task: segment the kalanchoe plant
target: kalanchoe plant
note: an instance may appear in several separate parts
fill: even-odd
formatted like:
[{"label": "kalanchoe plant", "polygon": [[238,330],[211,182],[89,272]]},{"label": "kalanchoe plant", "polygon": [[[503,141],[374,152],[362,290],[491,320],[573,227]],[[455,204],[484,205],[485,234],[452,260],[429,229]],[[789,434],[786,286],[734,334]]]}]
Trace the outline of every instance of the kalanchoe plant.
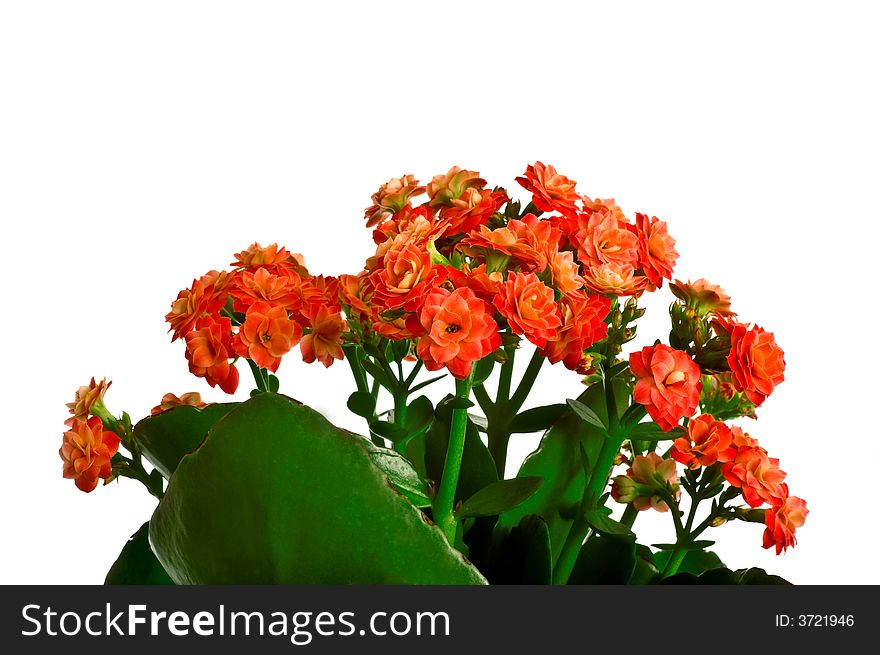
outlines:
[{"label": "kalanchoe plant", "polygon": [[[671,280],[678,252],[664,222],[642,213],[629,220],[613,200],[591,199],[552,167],[536,162],[517,180],[532,196],[525,206],[472,171],[454,167],[423,186],[410,174],[382,184],[364,214],[377,248],[360,273],[335,277],[310,274],[302,257],[278,246],[253,245],[236,255],[231,270],[209,271],[178,295],[166,317],[174,341],[182,341],[190,372],[230,395],[240,386],[239,361],[247,362],[256,384],[248,402],[206,404],[197,393],[166,394],[150,416],[133,425],[127,413],[115,418],[103,403],[109,383],[92,381],[76,393],[60,453],[67,476],[85,493],[120,476],[139,480],[160,502],[150,521],[128,543],[108,576],[108,582],[242,583],[536,583],[779,582],[759,569],[728,571],[703,536],[733,519],[764,524],[763,546],[781,552],[794,545],[807,513],[805,501],[790,494],[778,462],[733,420],[754,414],[783,378],[785,361],[772,333],[737,320],[725,291],[707,281],[671,282],[670,339],[632,351],[642,296]],[[278,371],[283,358],[297,346],[305,362],[348,361],[355,389],[341,401],[365,421],[366,438],[336,428],[316,412],[279,393]],[[524,408],[544,362],[562,365],[583,378],[584,393],[549,406]],[[667,512],[675,535],[669,544],[639,544],[633,529],[639,511]],[[545,436],[514,477],[504,470],[512,434],[541,431]],[[419,391],[445,378],[449,393],[437,405]],[[514,363],[520,351],[532,351],[521,379],[514,380]],[[392,406],[380,408],[381,388],[389,393]]]}]

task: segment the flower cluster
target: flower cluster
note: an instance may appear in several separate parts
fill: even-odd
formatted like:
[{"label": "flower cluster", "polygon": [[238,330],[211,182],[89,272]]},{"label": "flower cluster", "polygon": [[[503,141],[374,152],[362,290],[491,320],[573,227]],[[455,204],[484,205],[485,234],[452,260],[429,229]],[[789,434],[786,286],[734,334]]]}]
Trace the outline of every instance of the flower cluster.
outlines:
[{"label": "flower cluster", "polygon": [[59,454],[63,462],[63,478],[73,479],[77,488],[85,492],[91,492],[98,486],[98,480],[109,481],[112,477],[111,460],[119,448],[121,438],[112,431],[106,430],[100,416],[105,413],[103,402],[104,395],[112,383],[103,379],[97,383],[93,377],[89,384],[82,386],[76,391],[74,401],[67,405],[71,415],[64,423],[69,428],[64,434]]},{"label": "flower cluster", "polygon": [[319,361],[329,367],[335,359],[342,359],[342,338],[346,328],[338,300],[338,279],[331,277],[309,275],[302,257],[274,244],[264,248],[256,243],[234,256],[233,271],[212,271],[195,280],[190,288],[181,291],[166,316],[173,340],[184,339],[186,346],[185,355],[192,373],[228,393],[234,393],[239,383],[239,373],[234,362],[241,356],[261,369],[276,372],[283,356],[299,344],[305,362]]}]

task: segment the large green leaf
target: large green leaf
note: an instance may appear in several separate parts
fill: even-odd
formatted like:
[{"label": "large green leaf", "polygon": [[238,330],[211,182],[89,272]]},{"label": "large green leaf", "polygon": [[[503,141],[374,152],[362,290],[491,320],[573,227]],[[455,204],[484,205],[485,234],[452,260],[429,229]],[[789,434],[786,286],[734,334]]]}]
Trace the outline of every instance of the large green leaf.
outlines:
[{"label": "large green leaf", "polygon": [[511,509],[525,500],[535,492],[542,482],[541,478],[531,477],[520,477],[504,480],[500,480],[485,487],[466,500],[456,513],[459,518],[494,516]]},{"label": "large green leaf", "polygon": [[149,522],[145,522],[128,540],[105,578],[105,585],[173,585],[174,583],[160,563],[151,549],[149,543]]},{"label": "large green leaf", "polygon": [[197,449],[212,426],[239,403],[225,403],[213,404],[201,409],[190,406],[181,406],[141,420],[134,427],[134,438],[147,460],[154,465],[166,479],[170,478],[183,456]]},{"label": "large green leaf", "polygon": [[386,473],[375,465],[368,440],[334,426],[317,412],[284,396],[264,392],[241,404],[217,423],[199,449],[182,460],[150,522],[150,537],[156,554],[172,578],[180,584],[483,584],[485,579],[459,552],[449,547],[441,531],[392,486]]},{"label": "large green leaf", "polygon": [[[499,533],[513,528],[527,515],[535,513],[544,519],[549,530],[554,564],[558,557],[583,496],[586,478],[583,467],[584,453],[590,462],[595,462],[605,438],[599,429],[585,422],[571,411],[567,411],[544,435],[537,449],[525,459],[518,473],[519,477],[533,476],[542,477],[544,481],[536,493],[512,510],[501,515],[498,522]],[[609,421],[602,383],[591,386],[578,397],[578,401],[592,410],[605,425]],[[614,379],[614,385],[619,414],[626,408],[629,398],[628,388],[622,380]]]},{"label": "large green leaf", "polygon": [[489,577],[492,584],[535,584],[546,585],[551,583],[551,566],[550,537],[546,524],[541,517],[530,515],[523,518],[521,522],[505,535],[505,539],[494,545],[489,565]]},{"label": "large green leaf", "polygon": [[[702,550],[690,550],[685,554],[684,558],[678,568],[678,573],[689,573],[695,575],[700,575],[705,572],[715,569],[725,568],[724,563],[720,559],[717,554],[712,551]],[[661,550],[654,555],[656,565],[661,572],[668,562],[672,551],[665,550]]]},{"label": "large green leaf", "polygon": [[421,478],[407,458],[393,450],[377,446],[368,441],[364,445],[369,451],[374,463],[378,467],[387,475],[389,480],[399,492],[405,496],[417,507],[421,508],[431,506],[431,501],[425,481]]},{"label": "large green leaf", "polygon": [[735,571],[725,568],[713,568],[697,576],[691,573],[683,572],[664,579],[659,583],[666,585],[687,585],[691,584],[700,585],[788,585],[792,584],[779,576],[768,574],[764,569],[758,568],[742,569]]}]

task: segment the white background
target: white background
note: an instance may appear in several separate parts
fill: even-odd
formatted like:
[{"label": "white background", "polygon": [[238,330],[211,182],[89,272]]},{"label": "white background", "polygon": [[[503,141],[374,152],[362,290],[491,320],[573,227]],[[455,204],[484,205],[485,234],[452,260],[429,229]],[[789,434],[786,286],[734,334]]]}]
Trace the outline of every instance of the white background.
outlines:
[{"label": "white background", "polygon": [[[371,193],[389,177],[411,172],[424,181],[458,163],[526,198],[512,179],[537,159],[553,164],[591,196],[614,197],[629,215],[642,210],[666,220],[679,245],[678,278],[705,277],[727,289],[741,318],[774,331],[787,356],[786,378],[748,429],[781,461],[793,494],[807,498],[810,514],[797,548],[780,558],[760,548],[761,526],[739,524],[712,531],[718,553],[733,568],[757,564],[799,583],[878,583],[876,503],[876,338],[878,123],[876,22],[864,3],[742,2],[723,8],[715,3],[393,2],[339,3],[54,2],[3,3],[0,13],[0,219],[4,268],[2,410],[0,581],[7,583],[99,583],[126,539],[150,515],[154,502],[131,480],[84,495],[61,476],[60,443],[68,400],[93,375],[114,380],[106,401],[112,410],[143,417],[166,391],[199,390],[210,401],[224,396],[188,374],[180,343],[170,344],[163,318],[178,290],[253,242],[279,242],[305,255],[312,272],[356,273],[373,247],[361,219]],[[306,367],[293,356],[281,365],[282,391],[314,405],[342,425],[362,429],[343,403],[352,386],[346,365]],[[547,368],[533,402],[557,402],[580,392],[577,375]],[[649,298],[639,344],[666,338],[667,288]],[[646,542],[670,540],[668,516],[645,516],[636,525]],[[513,466],[535,445],[535,438],[522,437],[511,452]],[[241,396],[251,387],[244,366]]]}]

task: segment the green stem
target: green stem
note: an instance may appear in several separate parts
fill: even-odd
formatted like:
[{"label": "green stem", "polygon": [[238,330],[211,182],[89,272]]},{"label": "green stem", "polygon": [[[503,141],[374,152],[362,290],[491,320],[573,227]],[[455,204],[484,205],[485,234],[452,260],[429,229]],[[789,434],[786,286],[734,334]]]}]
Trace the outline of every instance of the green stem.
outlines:
[{"label": "green stem", "polygon": [[489,428],[487,432],[488,449],[495,463],[497,475],[500,480],[504,478],[505,474],[507,454],[511,433],[506,423],[499,427],[497,419],[489,422]]},{"label": "green stem", "polygon": [[483,385],[480,385],[472,389],[474,396],[487,419],[487,420],[491,420],[490,413],[491,415],[494,408],[494,404],[491,399],[487,391]]},{"label": "green stem", "polygon": [[516,350],[513,346],[506,346],[504,349],[506,355],[506,359],[502,364],[499,379],[498,387],[496,395],[496,405],[504,405],[510,398],[510,393]]},{"label": "green stem", "polygon": [[620,522],[631,529],[633,525],[640,512],[636,509],[634,505],[629,504],[624,511]]},{"label": "green stem", "polygon": [[531,390],[543,364],[544,358],[541,354],[539,349],[536,348],[522,378],[507,407],[508,413],[512,415],[516,414],[522,406]]},{"label": "green stem", "polygon": [[250,359],[247,359],[248,364],[253,375],[257,386],[257,389],[262,392],[266,392],[269,390],[267,378],[264,375],[265,371]]},{"label": "green stem", "polygon": [[[394,425],[404,428],[406,424],[407,406],[408,393],[404,390],[394,394],[393,398],[394,402]],[[404,441],[396,441],[394,444],[394,449],[401,454],[405,454],[406,446]]]},{"label": "green stem", "polygon": [[552,583],[556,585],[566,585],[569,579],[584,541],[591,529],[583,516],[584,512],[580,510],[571,527],[565,541],[559,557],[553,570]]},{"label": "green stem", "polygon": [[[468,418],[466,409],[454,408],[452,414],[449,441],[440,485],[433,504],[433,512],[434,520],[446,537],[450,544],[455,544],[456,526],[457,522],[454,513],[454,503],[464,449]],[[463,380],[456,380],[455,391],[456,398],[467,400],[470,394],[473,377],[473,371]]]}]

